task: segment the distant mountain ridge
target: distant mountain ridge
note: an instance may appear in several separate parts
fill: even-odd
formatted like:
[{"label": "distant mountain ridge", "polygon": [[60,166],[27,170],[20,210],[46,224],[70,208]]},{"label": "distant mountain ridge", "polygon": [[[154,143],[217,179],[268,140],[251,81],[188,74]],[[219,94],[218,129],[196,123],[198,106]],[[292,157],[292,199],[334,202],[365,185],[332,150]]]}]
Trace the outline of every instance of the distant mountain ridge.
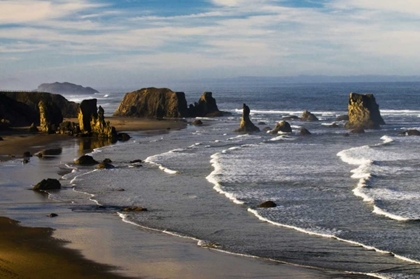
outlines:
[{"label": "distant mountain ridge", "polygon": [[83,86],[67,82],[59,83],[61,82],[56,82],[54,83],[44,83],[38,86],[38,88],[34,91],[41,92],[45,92],[59,94],[88,94],[93,95],[91,94],[99,93],[98,91],[90,87],[83,87]]}]

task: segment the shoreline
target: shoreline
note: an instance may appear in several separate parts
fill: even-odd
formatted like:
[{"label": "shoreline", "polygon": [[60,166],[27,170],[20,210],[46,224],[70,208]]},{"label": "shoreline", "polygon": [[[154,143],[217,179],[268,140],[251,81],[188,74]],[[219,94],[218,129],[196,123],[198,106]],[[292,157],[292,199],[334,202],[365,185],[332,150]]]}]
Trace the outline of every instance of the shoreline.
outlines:
[{"label": "shoreline", "polygon": [[[268,260],[245,257],[198,247],[193,241],[140,229],[131,225],[122,225],[122,220],[114,215],[71,211],[66,204],[49,200],[39,201],[33,220],[19,220],[23,225],[18,225],[10,219],[0,218],[0,232],[4,233],[1,238],[0,247],[0,271],[21,276],[25,279],[26,274],[40,274],[39,278],[51,277],[54,272],[60,272],[60,278],[73,278],[77,275],[93,278],[136,278],[146,277],[159,278],[235,278],[242,277],[255,278],[259,277],[284,278],[333,278],[344,273],[278,263],[274,263]],[[21,153],[30,150],[36,152],[51,146],[62,146],[75,138],[67,136],[38,134],[23,136],[19,134],[6,136],[5,140],[0,142],[0,154],[9,154],[12,146]],[[164,121],[144,119],[111,119],[118,131],[139,131],[160,130],[165,133],[168,129],[181,129],[186,127],[187,123],[183,121]],[[25,263],[30,262],[35,258],[45,263],[45,267],[35,264],[35,267],[22,265],[16,267],[12,257],[28,257],[18,261]],[[28,243],[25,247],[30,250],[16,249],[13,255],[8,252],[17,247],[13,241]],[[130,258],[124,249],[140,249],[136,258]],[[37,250],[40,246],[45,256],[60,254],[60,257],[38,258]],[[48,218],[44,216],[51,208],[59,214],[59,218]],[[10,216],[0,206],[0,215]],[[118,244],[112,241],[115,237],[120,237]],[[12,219],[26,213],[18,212]],[[47,242],[52,245],[43,247],[42,242]],[[121,239],[127,245],[119,247]],[[41,237],[26,237],[34,234]],[[42,269],[45,273],[39,273],[37,269]],[[53,261],[56,265],[51,264],[46,259]],[[38,209],[47,205],[47,209]],[[73,261],[80,264],[71,265]],[[54,169],[48,171],[54,174]]]}]

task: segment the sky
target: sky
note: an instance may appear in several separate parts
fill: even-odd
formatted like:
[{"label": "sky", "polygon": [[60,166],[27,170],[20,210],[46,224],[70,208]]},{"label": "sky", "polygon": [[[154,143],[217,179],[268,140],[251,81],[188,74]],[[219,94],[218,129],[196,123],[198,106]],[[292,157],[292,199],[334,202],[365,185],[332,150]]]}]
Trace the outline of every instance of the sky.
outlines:
[{"label": "sky", "polygon": [[241,77],[314,75],[341,76],[366,75],[392,75],[407,76],[420,75],[420,0],[172,0],[163,1],[155,0],[0,0],[0,89],[33,89],[43,82],[67,81],[89,86],[118,86],[167,81]]}]

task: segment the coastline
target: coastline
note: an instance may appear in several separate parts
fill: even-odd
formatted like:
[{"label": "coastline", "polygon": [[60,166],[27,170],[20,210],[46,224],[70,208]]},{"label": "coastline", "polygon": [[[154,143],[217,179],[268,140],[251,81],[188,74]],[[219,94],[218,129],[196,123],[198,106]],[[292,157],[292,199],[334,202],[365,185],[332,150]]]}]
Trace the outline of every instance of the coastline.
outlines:
[{"label": "coastline", "polygon": [[[29,219],[19,220],[20,212],[12,216],[0,208],[0,215],[5,215],[20,221],[24,228],[9,219],[1,218],[0,229],[4,234],[1,238],[5,244],[0,244],[1,270],[9,274],[12,279],[15,273],[22,278],[27,278],[25,274],[31,274],[30,278],[34,278],[33,273],[40,274],[39,278],[58,278],[51,276],[56,271],[60,272],[59,278],[73,278],[79,273],[80,277],[99,278],[124,278],[128,276],[136,278],[146,277],[157,278],[234,278],[242,277],[255,278],[337,278],[336,274],[346,279],[346,275],[339,272],[333,272],[296,266],[229,254],[199,247],[192,241],[139,228],[135,226],[124,224],[118,216],[94,213],[80,213],[69,210],[67,205],[46,199],[38,202],[38,207]],[[52,146],[61,146],[76,138],[66,136],[37,134],[21,136],[25,133],[17,135],[8,134],[0,147],[0,155],[10,154],[12,145],[17,155],[16,159],[24,151],[36,152]],[[160,130],[165,133],[168,129],[181,129],[188,125],[183,121],[165,121],[138,119],[118,119],[110,118],[111,123],[120,131],[135,131]],[[41,265],[29,266],[21,265],[16,267],[14,257],[20,258],[19,262],[34,262],[35,258],[45,262],[45,269]],[[45,216],[52,208],[59,214],[59,218],[46,218]],[[137,249],[135,258],[129,258],[131,254],[123,249]],[[116,238],[123,239],[125,244],[121,247],[112,240]],[[21,249],[16,243],[26,243],[27,250]],[[51,258],[39,258],[39,251]],[[46,273],[42,275],[37,270],[42,268]],[[67,265],[67,262],[75,262],[76,266]],[[43,242],[51,243],[51,246],[43,246]],[[56,171],[52,169],[47,171],[56,175]],[[39,238],[27,237],[35,234]],[[15,254],[9,254],[12,249]],[[0,203],[4,207],[9,205]],[[61,254],[55,258],[56,253]],[[42,251],[37,250],[42,246]],[[65,269],[60,267],[66,265]]]}]

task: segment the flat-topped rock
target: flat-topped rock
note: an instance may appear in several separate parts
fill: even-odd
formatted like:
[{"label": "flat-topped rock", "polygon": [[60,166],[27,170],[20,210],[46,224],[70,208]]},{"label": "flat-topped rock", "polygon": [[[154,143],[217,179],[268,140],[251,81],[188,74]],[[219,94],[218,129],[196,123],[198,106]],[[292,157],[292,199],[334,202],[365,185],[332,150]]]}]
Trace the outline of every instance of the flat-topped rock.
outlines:
[{"label": "flat-topped rock", "polygon": [[386,124],[380,114],[379,106],[376,102],[375,97],[371,94],[366,94],[350,93],[349,99],[348,110],[349,121],[346,123],[345,128],[350,129],[354,129],[358,128],[363,129],[379,129],[381,124],[382,125]]}]

